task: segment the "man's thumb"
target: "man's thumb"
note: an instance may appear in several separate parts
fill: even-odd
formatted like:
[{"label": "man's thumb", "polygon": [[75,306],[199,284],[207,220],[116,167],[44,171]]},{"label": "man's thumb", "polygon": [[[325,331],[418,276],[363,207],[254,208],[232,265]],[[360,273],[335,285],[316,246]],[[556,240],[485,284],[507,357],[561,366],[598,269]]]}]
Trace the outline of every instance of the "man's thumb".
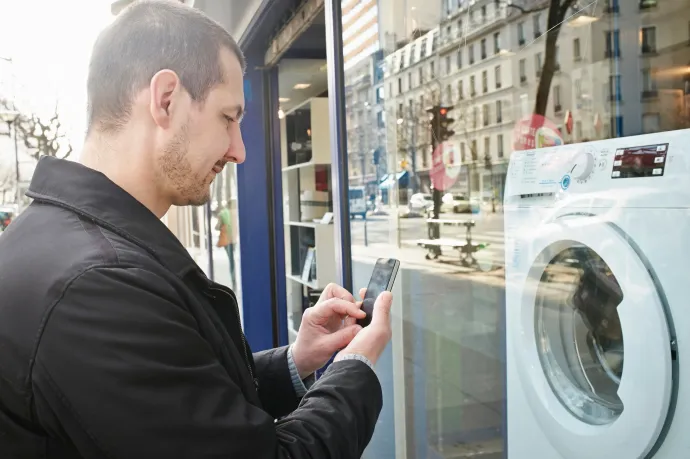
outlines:
[{"label": "man's thumb", "polygon": [[388,325],[390,320],[390,311],[392,303],[392,295],[389,291],[384,291],[376,300],[374,305],[372,321],[378,323]]}]

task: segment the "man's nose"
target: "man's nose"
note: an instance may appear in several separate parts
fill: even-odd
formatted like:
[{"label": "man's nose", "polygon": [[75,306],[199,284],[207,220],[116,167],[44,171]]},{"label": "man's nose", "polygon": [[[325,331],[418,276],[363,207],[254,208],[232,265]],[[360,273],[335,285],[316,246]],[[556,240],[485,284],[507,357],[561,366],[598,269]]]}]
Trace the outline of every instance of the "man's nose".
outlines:
[{"label": "man's nose", "polygon": [[229,161],[237,164],[241,164],[245,161],[246,157],[246,152],[242,137],[240,131],[238,127],[231,137],[231,142],[228,150],[225,157]]}]

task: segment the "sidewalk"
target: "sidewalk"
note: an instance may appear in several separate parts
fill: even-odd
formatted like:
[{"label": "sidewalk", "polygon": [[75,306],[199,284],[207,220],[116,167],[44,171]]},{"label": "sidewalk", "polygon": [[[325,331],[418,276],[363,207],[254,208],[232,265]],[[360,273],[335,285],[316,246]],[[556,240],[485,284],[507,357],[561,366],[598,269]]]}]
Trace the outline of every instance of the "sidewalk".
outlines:
[{"label": "sidewalk", "polygon": [[404,245],[400,247],[390,244],[375,243],[367,246],[361,245],[352,245],[352,252],[353,260],[372,262],[379,258],[395,258],[400,260],[403,268],[412,269],[439,275],[454,276],[470,276],[476,281],[502,287],[505,283],[505,272],[503,266],[488,272],[483,272],[460,266],[457,262],[459,258],[457,251],[444,250],[442,257],[437,260],[425,260],[427,251],[421,247],[414,245]]}]

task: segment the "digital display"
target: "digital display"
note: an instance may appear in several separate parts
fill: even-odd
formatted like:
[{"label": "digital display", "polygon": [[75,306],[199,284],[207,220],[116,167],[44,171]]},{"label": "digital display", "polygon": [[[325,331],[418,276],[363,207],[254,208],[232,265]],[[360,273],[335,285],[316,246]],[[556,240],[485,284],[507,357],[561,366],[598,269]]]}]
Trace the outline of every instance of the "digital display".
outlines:
[{"label": "digital display", "polygon": [[616,149],[611,177],[614,179],[623,178],[654,177],[660,177],[664,175],[669,143],[661,144],[624,148]]},{"label": "digital display", "polygon": [[374,301],[378,298],[378,296],[386,290],[390,281],[395,265],[395,260],[387,259],[379,260],[376,264],[366,292],[365,299],[370,299]]}]

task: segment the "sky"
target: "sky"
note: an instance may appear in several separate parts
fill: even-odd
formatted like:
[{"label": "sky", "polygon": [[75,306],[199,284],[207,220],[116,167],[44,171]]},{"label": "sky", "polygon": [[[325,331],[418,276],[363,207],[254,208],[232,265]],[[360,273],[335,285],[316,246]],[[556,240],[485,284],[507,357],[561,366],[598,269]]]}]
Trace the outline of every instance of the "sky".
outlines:
[{"label": "sky", "polygon": [[111,0],[0,0],[0,57],[13,59],[11,65],[0,59],[0,94],[6,97],[14,94],[15,103],[21,111],[33,112],[40,116],[51,116],[57,104],[61,119],[76,153],[80,150],[85,132],[86,94],[86,80],[89,57],[93,43],[99,32],[113,20],[110,10]]}]

